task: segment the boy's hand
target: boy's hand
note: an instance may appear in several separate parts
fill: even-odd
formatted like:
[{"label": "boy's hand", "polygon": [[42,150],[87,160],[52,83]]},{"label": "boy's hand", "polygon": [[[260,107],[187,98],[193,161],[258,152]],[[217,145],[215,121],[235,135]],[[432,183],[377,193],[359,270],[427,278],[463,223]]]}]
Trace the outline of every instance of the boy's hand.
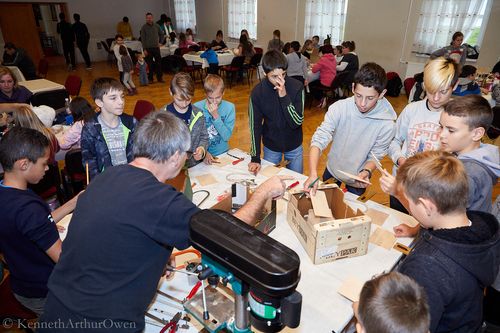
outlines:
[{"label": "boy's hand", "polygon": [[397,188],[397,185],[396,178],[392,175],[387,172],[383,173],[379,180],[381,189],[387,194],[394,196],[396,192]]},{"label": "boy's hand", "polygon": [[175,272],[173,271],[168,270],[168,266],[175,268],[176,267],[176,263],[175,256],[171,256],[169,259],[169,260],[164,269],[163,275],[165,276],[166,280],[170,280],[173,279]]},{"label": "boy's hand", "polygon": [[278,93],[279,97],[283,97],[287,94],[285,86],[285,79],[281,76],[280,76],[276,78],[275,82],[276,82],[274,90],[275,89]]},{"label": "boy's hand", "polygon": [[318,187],[318,181],[316,181],[316,183],[311,188],[309,187],[312,182],[313,182],[318,178],[316,173],[312,173],[304,183],[304,191],[308,193],[313,196],[315,195]]},{"label": "boy's hand", "polygon": [[219,117],[218,110],[218,104],[208,103],[207,104],[207,108],[209,112],[213,118],[213,119],[217,119]]},{"label": "boy's hand", "polygon": [[250,162],[248,165],[248,171],[255,175],[259,172],[261,168],[261,164],[260,163]]},{"label": "boy's hand", "polygon": [[134,74],[134,70],[131,70],[130,73],[130,75],[133,75]]},{"label": "boy's hand", "polygon": [[418,226],[412,227],[406,224],[402,223],[392,228],[396,237],[415,237],[417,234],[420,228],[419,224]]},{"label": "boy's hand", "polygon": [[60,225],[56,224],[56,227],[59,233],[63,233],[66,229],[65,227]]},{"label": "boy's hand", "polygon": [[197,147],[194,153],[193,154],[193,158],[197,161],[201,160],[204,156],[204,151],[205,151],[203,147]]},{"label": "boy's hand", "polygon": [[219,163],[221,162],[217,162],[217,158],[213,156],[208,152],[207,152],[205,157],[204,159],[204,163],[205,163],[209,165],[210,165],[214,163]]}]

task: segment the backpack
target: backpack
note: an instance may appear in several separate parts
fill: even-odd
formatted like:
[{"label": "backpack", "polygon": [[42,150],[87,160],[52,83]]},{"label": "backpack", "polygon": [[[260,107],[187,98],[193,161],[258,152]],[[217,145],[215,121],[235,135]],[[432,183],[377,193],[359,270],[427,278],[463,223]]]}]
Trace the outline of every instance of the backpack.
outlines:
[{"label": "backpack", "polygon": [[387,90],[386,95],[389,96],[394,97],[398,97],[400,94],[401,90],[403,86],[402,81],[398,74],[395,72],[388,72],[387,74],[387,78],[388,80],[386,88]]}]

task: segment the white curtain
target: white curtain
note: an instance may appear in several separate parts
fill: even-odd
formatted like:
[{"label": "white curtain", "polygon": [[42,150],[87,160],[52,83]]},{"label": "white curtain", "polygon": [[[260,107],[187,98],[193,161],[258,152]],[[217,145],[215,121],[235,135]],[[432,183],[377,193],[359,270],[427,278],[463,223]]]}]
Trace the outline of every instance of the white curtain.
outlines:
[{"label": "white curtain", "polygon": [[305,17],[304,39],[311,39],[312,36],[317,35],[320,37],[320,41],[322,41],[329,35],[331,35],[331,45],[338,45],[343,41],[344,35],[344,30],[347,6],[347,0],[306,0]]},{"label": "white curtain", "polygon": [[257,0],[228,0],[228,36],[232,38],[238,38],[239,40],[241,30],[246,29],[249,33],[251,39],[257,39]]},{"label": "white curtain", "polygon": [[174,0],[175,20],[175,26],[178,31],[186,32],[184,31],[188,28],[191,28],[195,34],[196,32],[196,17],[195,4],[195,0]]},{"label": "white curtain", "polygon": [[412,49],[415,53],[431,53],[436,50],[450,44],[453,34],[457,31],[461,31],[464,35],[464,43],[470,35],[482,25],[483,20],[489,13],[489,9],[491,5],[490,0],[423,0]]}]

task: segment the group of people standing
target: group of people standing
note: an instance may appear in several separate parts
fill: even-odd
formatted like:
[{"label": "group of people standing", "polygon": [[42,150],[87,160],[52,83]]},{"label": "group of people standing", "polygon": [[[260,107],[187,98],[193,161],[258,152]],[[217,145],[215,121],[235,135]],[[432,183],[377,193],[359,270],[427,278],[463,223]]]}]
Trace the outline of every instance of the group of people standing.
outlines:
[{"label": "group of people standing", "polygon": [[76,23],[71,24],[67,22],[65,14],[62,11],[59,15],[60,22],[57,25],[57,32],[61,37],[63,49],[63,53],[65,57],[66,63],[68,66],[68,70],[76,70],[74,43],[78,47],[85,62],[86,68],[88,70],[92,69],[90,57],[88,51],[88,47],[90,39],[90,34],[85,24],[80,21],[80,15],[76,13],[72,15]]}]

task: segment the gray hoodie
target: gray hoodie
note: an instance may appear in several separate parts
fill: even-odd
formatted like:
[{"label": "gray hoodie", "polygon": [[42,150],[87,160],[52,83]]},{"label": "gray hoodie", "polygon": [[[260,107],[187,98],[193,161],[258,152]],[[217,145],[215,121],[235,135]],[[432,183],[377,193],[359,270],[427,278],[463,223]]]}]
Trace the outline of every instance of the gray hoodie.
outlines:
[{"label": "gray hoodie", "polygon": [[339,170],[357,175],[371,157],[371,152],[380,160],[386,155],[388,147],[394,136],[395,130],[395,121],[397,116],[391,104],[384,98],[378,101],[374,109],[366,113],[361,113],[355,104],[355,98],[351,97],[332,104],[329,108],[322,123],[315,132],[311,141],[311,146],[316,146],[322,151],[333,141],[328,157],[327,168],[334,177],[349,185],[353,185],[354,181],[337,171]]},{"label": "gray hoodie", "polygon": [[492,188],[497,183],[497,179],[500,175],[500,154],[497,146],[486,144],[481,144],[480,147],[472,151],[458,156],[463,163],[469,179],[469,197],[467,210],[475,210],[492,213]]}]

